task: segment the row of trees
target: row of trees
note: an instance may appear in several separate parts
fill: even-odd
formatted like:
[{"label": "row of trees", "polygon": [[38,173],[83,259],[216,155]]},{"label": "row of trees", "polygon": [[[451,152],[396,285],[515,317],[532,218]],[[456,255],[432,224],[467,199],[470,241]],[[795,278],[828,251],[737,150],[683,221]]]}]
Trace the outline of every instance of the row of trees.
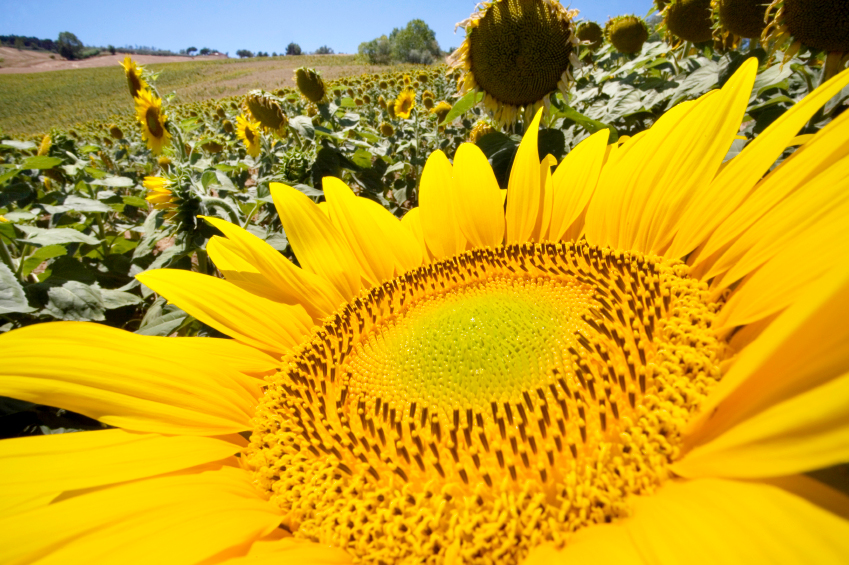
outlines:
[{"label": "row of trees", "polygon": [[373,40],[361,43],[359,47],[359,53],[367,58],[370,64],[389,64],[393,62],[420,64],[431,64],[445,56],[435,38],[435,34],[422,19],[413,19],[403,29],[397,28],[393,29],[389,36],[383,35]]},{"label": "row of trees", "polygon": [[[279,55],[275,52],[270,53],[259,51],[255,53],[246,49],[241,49],[236,51],[236,55],[241,58],[262,57],[275,57]],[[286,50],[285,55],[302,55],[302,48],[297,44],[293,42],[288,45]],[[313,54],[317,54],[321,55],[326,54],[334,54],[334,50],[326,45],[323,45],[316,50]],[[284,55],[284,53],[279,54]]]}]

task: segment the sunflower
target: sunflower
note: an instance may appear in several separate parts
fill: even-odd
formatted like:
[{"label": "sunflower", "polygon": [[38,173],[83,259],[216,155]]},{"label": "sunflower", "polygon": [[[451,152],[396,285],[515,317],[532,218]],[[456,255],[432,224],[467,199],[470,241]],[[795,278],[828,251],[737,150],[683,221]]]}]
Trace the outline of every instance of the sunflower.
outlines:
[{"label": "sunflower", "polygon": [[466,37],[462,44],[449,58],[449,66],[464,69],[464,76],[460,79],[463,91],[479,90],[484,93],[484,105],[500,126],[514,123],[523,108],[528,123],[538,108],[548,107],[550,95],[559,89],[565,94],[572,80],[572,69],[581,67],[576,51],[580,43],[575,32],[574,18],[578,12],[568,10],[556,0],[494,0],[480,4],[480,8],[466,20],[456,25],[465,29]]},{"label": "sunflower", "polygon": [[638,53],[649,36],[648,28],[645,22],[640,17],[633,15],[628,15],[624,16],[618,16],[607,21],[604,30],[605,37],[613,46],[618,52],[628,54]]},{"label": "sunflower", "polygon": [[150,176],[146,176],[143,181],[143,186],[149,192],[144,199],[154,205],[154,209],[170,211],[166,215],[166,219],[170,219],[174,215],[177,208],[178,199],[171,191],[172,182],[169,178]]},{"label": "sunflower", "polygon": [[665,10],[663,23],[669,34],[688,42],[699,43],[710,41],[712,37],[711,0],[671,0]]},{"label": "sunflower", "polygon": [[142,76],[144,68],[139,66],[127,55],[122,63],[120,63],[124,70],[128,84],[130,94],[133,99],[137,98],[142,91],[148,90],[149,86]]},{"label": "sunflower", "polygon": [[767,5],[761,0],[711,0],[711,4],[713,27],[713,36],[715,40],[730,44],[731,47],[736,47],[743,38],[752,39],[759,39],[766,25],[765,21]]},{"label": "sunflower", "polygon": [[762,36],[764,42],[773,42],[773,50],[787,43],[791,43],[784,53],[784,63],[793,57],[802,47],[827,53],[826,74],[830,76],[845,64],[846,60],[844,56],[849,52],[849,4],[844,0],[772,0],[766,10],[766,18],[769,23],[764,30]]},{"label": "sunflower", "polygon": [[604,33],[602,28],[595,22],[591,21],[587,21],[581,23],[577,28],[576,35],[579,40],[583,42],[590,51],[595,51],[604,43]]},{"label": "sunflower", "polygon": [[116,429],[0,441],[5,508],[1,552],[4,562],[156,559],[176,562],[439,563],[693,562],[842,562],[849,551],[847,497],[799,474],[849,460],[846,438],[849,395],[849,274],[845,226],[849,215],[849,113],[841,114],[776,167],[772,166],[815,112],[849,82],[848,70],[781,115],[737,156],[722,163],[744,116],[758,64],[750,59],[718,90],[672,108],[648,131],[608,146],[606,129],[581,142],[551,173],[551,158],[538,159],[538,112],[517,150],[504,199],[484,154],[471,143],[459,146],[452,165],[441,151],[429,156],[420,185],[420,204],[400,220],[371,200],[357,196],[338,179],[325,178],[322,206],[294,188],[272,182],[270,191],[299,266],[238,225],[207,217],[222,234],[209,240],[208,251],[225,280],[180,269],[153,270],[138,280],[206,324],[234,339],[149,337],[91,323],[60,322],[26,327],[1,335],[0,394],[82,413]]},{"label": "sunflower", "polygon": [[400,92],[394,104],[394,116],[403,119],[408,119],[416,104],[415,97],[415,91],[409,87]]},{"label": "sunflower", "polygon": [[437,117],[437,122],[440,123],[444,120],[452,108],[451,104],[445,101],[441,101],[433,107],[430,111]]},{"label": "sunflower", "polygon": [[135,99],[135,103],[137,118],[141,125],[142,129],[142,137],[147,143],[148,148],[155,154],[160,154],[164,145],[168,145],[170,142],[171,135],[166,126],[166,120],[167,116],[162,112],[161,105],[161,99],[152,95],[150,91],[146,90],[141,90]]},{"label": "sunflower", "polygon": [[112,123],[109,127],[110,136],[117,140],[121,140],[124,136],[123,132],[118,125]]},{"label": "sunflower", "polygon": [[252,121],[241,115],[237,117],[237,135],[245,144],[248,154],[255,158],[259,156],[261,149],[261,144],[260,123]]},{"label": "sunflower", "polygon": [[261,90],[253,90],[246,95],[243,104],[246,110],[254,122],[259,122],[263,128],[268,131],[276,133],[281,136],[285,136],[288,128],[288,117],[283,110],[281,100],[275,96]]},{"label": "sunflower", "polygon": [[325,103],[327,100],[327,89],[321,77],[320,73],[313,69],[303,67],[296,69],[294,75],[294,79],[300,92],[305,98],[314,103]]},{"label": "sunflower", "polygon": [[52,145],[52,138],[50,134],[45,134],[42,139],[39,145],[37,152],[37,156],[44,156],[48,154],[50,149]]}]

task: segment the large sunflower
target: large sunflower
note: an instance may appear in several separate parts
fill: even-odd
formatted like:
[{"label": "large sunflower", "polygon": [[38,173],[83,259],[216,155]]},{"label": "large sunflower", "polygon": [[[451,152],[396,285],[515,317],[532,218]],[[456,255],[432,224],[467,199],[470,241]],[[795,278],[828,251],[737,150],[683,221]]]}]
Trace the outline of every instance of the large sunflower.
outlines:
[{"label": "large sunflower", "polygon": [[160,154],[164,145],[170,144],[171,135],[166,126],[166,120],[167,116],[163,113],[161,105],[162,101],[148,90],[140,90],[135,100],[136,115],[142,129],[142,137],[147,143],[148,148],[152,150],[154,154]]},{"label": "large sunflower", "polygon": [[758,64],[751,59],[719,90],[673,108],[648,131],[608,146],[606,129],[578,145],[552,173],[550,159],[538,160],[537,115],[518,149],[505,198],[483,154],[471,143],[460,146],[452,165],[440,151],[431,155],[423,172],[419,206],[400,220],[331,177],[323,181],[327,204],[320,206],[292,187],[271,185],[280,218],[300,267],[239,226],[209,217],[222,234],[209,241],[208,251],[226,280],[181,270],[148,271],[138,279],[202,321],[234,339],[146,337],[95,324],[63,322],[26,327],[1,336],[0,394],[79,412],[119,429],[1,441],[3,562],[156,561],[195,563],[358,562],[498,563],[533,562],[841,562],[849,552],[847,498],[799,474],[849,460],[849,270],[845,263],[849,209],[849,114],[845,112],[774,168],[775,161],[817,109],[849,82],[848,70],[787,111],[730,161],[722,163],[743,117]]},{"label": "large sunflower", "polygon": [[415,95],[415,91],[411,88],[406,88],[400,92],[393,105],[395,116],[402,119],[408,119],[410,116],[416,104]]}]

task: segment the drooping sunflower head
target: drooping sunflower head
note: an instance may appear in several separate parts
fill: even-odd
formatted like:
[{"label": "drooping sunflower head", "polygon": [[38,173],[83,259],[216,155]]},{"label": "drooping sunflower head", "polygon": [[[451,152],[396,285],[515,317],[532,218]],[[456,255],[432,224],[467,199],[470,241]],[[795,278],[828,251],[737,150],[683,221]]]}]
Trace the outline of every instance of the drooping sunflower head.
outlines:
[{"label": "drooping sunflower head", "polygon": [[626,15],[612,18],[606,22],[604,33],[606,38],[618,52],[628,54],[638,53],[649,36],[647,24],[640,17],[633,15]]},{"label": "drooping sunflower head", "polygon": [[475,144],[482,137],[495,131],[493,125],[487,120],[480,120],[475,123],[470,131],[468,142]]},{"label": "drooping sunflower head", "polygon": [[403,119],[408,119],[416,103],[415,96],[415,92],[412,88],[408,88],[401,91],[394,103],[394,116]]},{"label": "drooping sunflower head", "polygon": [[763,32],[763,41],[773,41],[776,47],[782,46],[789,40],[791,45],[784,54],[786,61],[802,47],[821,52],[841,54],[849,53],[849,4],[844,0],[772,0],[766,11],[769,24]]},{"label": "drooping sunflower head", "polygon": [[725,43],[730,40],[734,46],[743,38],[754,39],[759,39],[766,25],[765,19],[767,5],[761,0],[711,0],[714,39]]},{"label": "drooping sunflower head", "polygon": [[222,129],[227,133],[231,134],[235,132],[235,129],[233,123],[229,120],[224,120],[222,123]]},{"label": "drooping sunflower head", "polygon": [[288,126],[288,118],[284,111],[280,100],[271,94],[261,90],[253,90],[246,95],[243,104],[254,122],[258,122],[262,127],[269,131],[274,132],[280,135],[284,135]]},{"label": "drooping sunflower head", "polygon": [[171,135],[167,128],[166,121],[167,117],[162,110],[161,106],[162,102],[160,98],[156,97],[148,90],[140,90],[135,100],[136,112],[136,116],[142,128],[142,136],[153,153],[157,155],[161,153],[164,146],[170,144]]},{"label": "drooping sunflower head", "polygon": [[52,139],[50,134],[45,134],[42,139],[39,145],[37,152],[37,156],[42,156],[47,155],[52,145]]},{"label": "drooping sunflower head", "polygon": [[422,105],[428,110],[430,110],[434,108],[435,103],[433,99],[434,98],[427,97],[423,97],[422,100]]},{"label": "drooping sunflower head", "polygon": [[383,109],[387,108],[387,104],[386,100],[383,95],[379,95],[377,101],[378,106]]},{"label": "drooping sunflower head", "polygon": [[379,130],[384,137],[390,137],[395,134],[395,129],[390,123],[386,122],[382,122],[379,126]]},{"label": "drooping sunflower head", "polygon": [[259,156],[261,149],[261,144],[260,123],[250,120],[244,116],[237,116],[237,136],[244,142],[248,154],[255,158]]},{"label": "drooping sunflower head", "polygon": [[128,54],[120,65],[123,67],[127,81],[130,94],[133,99],[137,98],[140,92],[149,88],[148,84],[144,79],[142,74],[145,68],[138,66]]},{"label": "drooping sunflower head", "polygon": [[203,149],[203,150],[209,153],[216,154],[221,153],[224,149],[227,143],[224,140],[213,137],[199,140],[199,144]]},{"label": "drooping sunflower head", "polygon": [[581,23],[577,28],[576,34],[579,40],[585,43],[588,48],[592,51],[594,51],[600,47],[604,41],[604,30],[595,22],[591,21],[587,21]]},{"label": "drooping sunflower head", "polygon": [[174,211],[177,209],[178,199],[169,188],[172,186],[172,179],[164,177],[148,176],[143,179],[143,187],[148,191],[145,200],[153,204],[155,209],[162,210],[169,210],[168,218],[173,217]]},{"label": "drooping sunflower head", "polygon": [[305,98],[314,103],[321,103],[326,101],[327,91],[325,84],[320,75],[316,70],[304,67],[301,67],[295,70],[294,77],[295,81],[300,92]]},{"label": "drooping sunflower head", "polygon": [[145,199],[153,205],[154,209],[166,211],[165,220],[173,221],[181,230],[192,231],[198,226],[196,219],[201,210],[201,199],[191,186],[191,182],[186,182],[186,177],[181,174],[178,166],[175,173],[162,176],[146,176],[142,183],[147,192]]},{"label": "drooping sunflower head", "polygon": [[124,136],[123,132],[119,126],[115,124],[111,124],[109,127],[109,132],[111,137],[117,140],[121,140]]},{"label": "drooping sunflower head", "polygon": [[712,40],[711,0],[670,0],[668,7],[664,12],[664,24],[668,33],[682,40],[694,43],[702,43]]},{"label": "drooping sunflower head", "polygon": [[437,105],[430,110],[437,117],[437,121],[440,123],[444,120],[452,108],[451,104],[445,101],[440,101]]},{"label": "drooping sunflower head", "polygon": [[578,12],[568,10],[555,0],[497,0],[481,5],[480,9],[458,25],[465,29],[466,37],[463,43],[449,58],[449,65],[465,70],[461,80],[462,91],[479,90],[485,94],[484,104],[498,124],[512,124],[524,108],[527,121],[538,108],[547,106],[550,95],[558,89],[565,92],[572,79],[572,70],[580,66],[576,51],[579,42],[573,20]]}]

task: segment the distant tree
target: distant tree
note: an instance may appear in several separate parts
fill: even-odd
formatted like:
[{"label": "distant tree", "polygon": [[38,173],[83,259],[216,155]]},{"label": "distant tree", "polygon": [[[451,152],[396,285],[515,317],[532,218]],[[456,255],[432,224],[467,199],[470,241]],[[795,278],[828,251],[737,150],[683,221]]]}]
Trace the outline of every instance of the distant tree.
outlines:
[{"label": "distant tree", "polygon": [[369,42],[364,42],[359,45],[358,52],[366,57],[370,64],[389,65],[392,60],[392,46],[387,36],[384,35]]},{"label": "distant tree", "polygon": [[71,60],[79,58],[84,48],[83,42],[79,40],[75,34],[66,31],[59,34],[57,42],[57,49],[60,55],[67,59]]},{"label": "distant tree", "polygon": [[315,51],[315,54],[323,55],[326,54],[334,54],[334,50],[325,45],[324,45],[320,47]]},{"label": "distant tree", "polygon": [[271,54],[272,57],[276,57],[278,56],[276,52],[272,52],[272,56]]},{"label": "distant tree", "polygon": [[203,55],[207,55],[211,53],[212,50],[210,48],[206,47],[200,49],[199,54],[203,56]]},{"label": "distant tree", "polygon": [[287,47],[286,51],[286,55],[301,55],[302,53],[301,47],[297,43],[291,42]]},{"label": "distant tree", "polygon": [[187,47],[186,51],[188,55],[193,56],[191,55],[199,50],[195,47],[193,46],[188,48]]},{"label": "distant tree", "polygon": [[428,59],[427,54],[429,54],[432,63],[433,58],[441,56],[441,52],[435,38],[435,34],[422,19],[413,19],[402,29],[396,28],[391,33],[389,39],[392,46],[392,54],[394,59],[401,62],[424,63]]},{"label": "distant tree", "polygon": [[21,50],[24,48],[25,44],[24,38],[19,36],[15,38],[14,43],[16,49]]},{"label": "distant tree", "polygon": [[109,44],[107,48],[110,53],[110,54],[115,55],[116,53],[116,49],[113,45]]},{"label": "distant tree", "polygon": [[236,55],[240,58],[249,58],[254,56],[254,53],[248,50],[244,49],[239,49],[241,50],[236,51]]}]

